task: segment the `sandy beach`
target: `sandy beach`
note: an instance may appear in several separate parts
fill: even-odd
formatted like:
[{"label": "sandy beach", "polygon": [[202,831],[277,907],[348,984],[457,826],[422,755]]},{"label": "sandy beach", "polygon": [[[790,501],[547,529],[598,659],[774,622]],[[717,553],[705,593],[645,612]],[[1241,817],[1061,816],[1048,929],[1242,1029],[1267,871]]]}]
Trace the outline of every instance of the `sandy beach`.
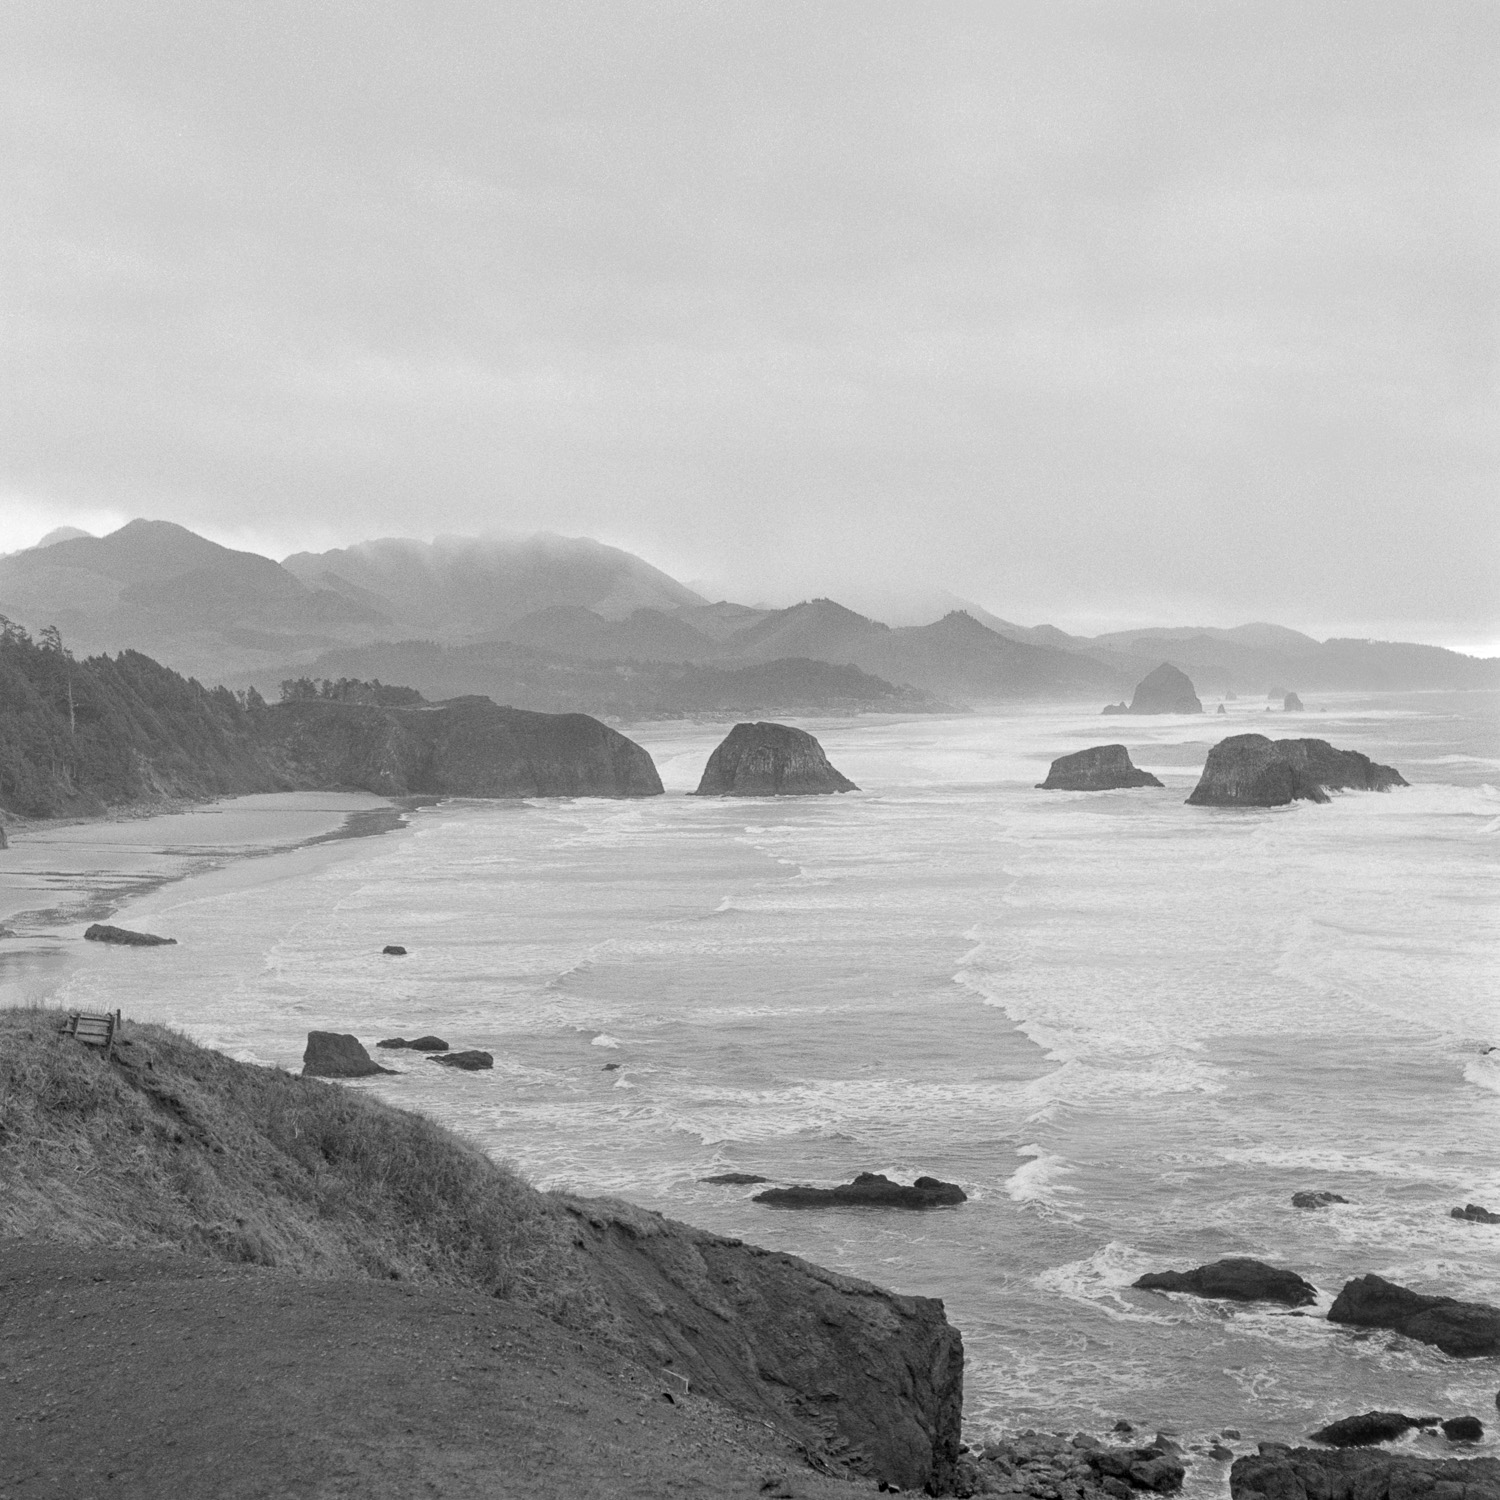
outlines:
[{"label": "sandy beach", "polygon": [[340,840],[387,831],[403,824],[403,809],[391,800],[370,794],[308,791],[229,798],[159,815],[127,815],[95,820],[18,822],[7,826],[9,847],[0,852],[0,1004],[31,1003],[43,996],[78,945],[88,923],[109,919],[123,904],[169,883],[214,872],[233,878],[275,878],[276,871],[259,861],[295,854],[317,859]]}]

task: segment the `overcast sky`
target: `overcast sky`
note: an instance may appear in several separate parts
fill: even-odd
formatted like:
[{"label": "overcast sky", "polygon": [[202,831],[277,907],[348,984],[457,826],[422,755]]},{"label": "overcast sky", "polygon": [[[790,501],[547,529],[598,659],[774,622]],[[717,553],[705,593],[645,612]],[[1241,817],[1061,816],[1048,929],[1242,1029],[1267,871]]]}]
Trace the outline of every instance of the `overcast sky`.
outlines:
[{"label": "overcast sky", "polygon": [[859,605],[946,588],[1018,621],[1088,626],[1275,619],[1322,634],[1350,631],[1500,646],[1500,447],[1496,396],[1500,4],[1262,1],[839,3],[390,3],[16,0],[0,19],[2,106],[0,549],[26,545],[62,521],[96,530],[141,513],[276,555],[387,534],[553,530],[627,545],[677,575],[754,603],[829,593]]}]

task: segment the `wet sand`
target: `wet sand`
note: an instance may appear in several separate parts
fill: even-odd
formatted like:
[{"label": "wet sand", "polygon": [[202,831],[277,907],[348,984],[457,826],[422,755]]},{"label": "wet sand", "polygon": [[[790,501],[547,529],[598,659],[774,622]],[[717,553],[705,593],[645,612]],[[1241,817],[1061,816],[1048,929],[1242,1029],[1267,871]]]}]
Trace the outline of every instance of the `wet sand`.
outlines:
[{"label": "wet sand", "polygon": [[76,821],[29,821],[8,825],[9,847],[0,851],[0,1003],[24,1003],[37,984],[56,971],[89,923],[109,919],[123,904],[170,883],[215,871],[240,861],[392,830],[404,825],[406,804],[361,792],[294,792],[229,798],[169,813]]}]

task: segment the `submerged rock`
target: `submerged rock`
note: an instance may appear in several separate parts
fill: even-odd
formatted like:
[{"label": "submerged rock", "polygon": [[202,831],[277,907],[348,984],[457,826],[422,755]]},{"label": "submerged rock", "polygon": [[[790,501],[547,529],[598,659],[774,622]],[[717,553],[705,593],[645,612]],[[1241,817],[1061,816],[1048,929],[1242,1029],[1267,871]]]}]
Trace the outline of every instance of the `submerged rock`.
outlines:
[{"label": "submerged rock", "polygon": [[827,1189],[803,1185],[770,1189],[754,1196],[752,1201],[778,1207],[799,1208],[846,1206],[892,1207],[918,1209],[955,1205],[966,1201],[966,1195],[957,1185],[926,1176],[917,1178],[910,1186],[896,1183],[881,1174],[861,1173],[850,1183]]},{"label": "submerged rock", "polygon": [[1329,801],[1328,789],[1384,790],[1409,784],[1394,768],[1377,764],[1359,752],[1337,750],[1325,741],[1313,739],[1286,739],[1273,741],[1260,734],[1242,734],[1223,740],[1210,750],[1200,781],[1187,800],[1189,804],[1220,806],[1280,806],[1299,799],[1322,803]]},{"label": "submerged rock", "polygon": [[1500,1354],[1500,1309],[1481,1303],[1462,1302],[1452,1297],[1423,1295],[1373,1274],[1350,1280],[1340,1292],[1328,1314],[1329,1321],[1353,1326],[1389,1329],[1410,1338],[1433,1345],[1456,1358]]},{"label": "submerged rock", "polygon": [[1060,757],[1052,762],[1046,780],[1038,785],[1039,789],[1087,790],[1107,790],[1150,786],[1159,788],[1164,785],[1154,775],[1135,768],[1123,743],[1094,747]]},{"label": "submerged rock", "polygon": [[1301,1191],[1293,1195],[1291,1201],[1294,1207],[1305,1209],[1317,1209],[1336,1204],[1344,1204],[1350,1201],[1338,1194],[1330,1191]]},{"label": "submerged rock", "polygon": [[428,1055],[427,1060],[450,1067],[468,1071],[475,1071],[492,1069],[494,1065],[493,1055],[487,1052],[478,1050]]},{"label": "submerged rock", "polygon": [[1500,1492],[1500,1461],[1493,1459],[1437,1459],[1359,1447],[1336,1450],[1266,1445],[1262,1453],[1237,1458],[1230,1472],[1230,1500],[1326,1500],[1330,1497],[1358,1496],[1360,1500],[1411,1500],[1424,1495],[1443,1500],[1477,1499]]},{"label": "submerged rock", "polygon": [[131,946],[176,945],[176,939],[143,932],[139,932],[105,924],[96,923],[88,927],[83,934],[85,940]]},{"label": "submerged rock", "polygon": [[430,1035],[410,1040],[400,1037],[384,1039],[377,1042],[377,1047],[387,1049],[403,1049],[426,1052],[445,1052],[449,1050],[449,1043],[438,1037]]},{"label": "submerged rock", "polygon": [[701,796],[753,796],[826,794],[860,789],[830,765],[818,741],[810,734],[790,726],[765,722],[737,724],[710,756],[695,794]]},{"label": "submerged rock", "polygon": [[1245,1257],[1231,1257],[1184,1272],[1147,1273],[1132,1283],[1135,1288],[1186,1293],[1202,1297],[1247,1301],[1271,1301],[1294,1307],[1316,1303],[1316,1289],[1296,1273]]},{"label": "submerged rock", "polygon": [[750,1185],[763,1183],[771,1180],[758,1174],[739,1172],[729,1172],[699,1179],[703,1183],[719,1185]]},{"label": "submerged rock", "polygon": [[1370,1446],[1397,1439],[1413,1427],[1432,1425],[1436,1419],[1417,1419],[1398,1412],[1386,1411],[1373,1411],[1336,1420],[1309,1435],[1311,1440],[1335,1447]]},{"label": "submerged rock", "polygon": [[323,1031],[309,1031],[301,1072],[306,1076],[337,1078],[360,1077],[393,1072],[376,1063],[356,1037],[350,1034],[340,1034]]},{"label": "submerged rock", "polygon": [[1137,686],[1127,711],[1134,715],[1177,713],[1202,714],[1202,704],[1191,681],[1186,674],[1172,664],[1164,662],[1145,677]]},{"label": "submerged rock", "polygon": [[1495,1213],[1480,1205],[1471,1203],[1461,1208],[1455,1207],[1449,1211],[1452,1218],[1473,1222],[1489,1224],[1500,1224],[1500,1213]]}]

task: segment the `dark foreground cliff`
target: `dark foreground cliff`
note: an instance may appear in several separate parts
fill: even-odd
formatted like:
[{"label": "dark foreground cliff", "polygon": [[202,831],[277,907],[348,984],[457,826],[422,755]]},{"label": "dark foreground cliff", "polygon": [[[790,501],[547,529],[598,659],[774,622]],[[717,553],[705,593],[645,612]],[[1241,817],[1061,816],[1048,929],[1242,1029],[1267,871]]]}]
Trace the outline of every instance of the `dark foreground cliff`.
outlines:
[{"label": "dark foreground cliff", "polygon": [[[542,1194],[428,1120],[387,1106],[362,1091],[238,1063],[158,1027],[126,1025],[126,1044],[113,1060],[56,1035],[53,1012],[0,1011],[0,1258],[59,1243],[113,1254],[137,1281],[141,1256],[160,1249],[222,1266],[251,1267],[286,1287],[281,1301],[306,1304],[312,1287],[336,1285],[318,1317],[336,1338],[339,1300],[364,1308],[396,1293],[455,1298],[447,1335],[471,1328],[468,1296],[514,1309],[513,1356],[544,1386],[548,1355],[523,1348],[528,1317],[626,1361],[655,1401],[686,1379],[693,1401],[707,1398],[774,1431],[826,1470],[913,1487],[946,1484],[957,1458],[962,1397],[962,1344],[935,1300],[905,1297],[624,1204]],[[214,1296],[224,1333],[279,1295],[236,1291],[266,1282],[227,1282]],[[352,1315],[344,1339],[364,1340],[371,1361],[385,1360],[384,1313]],[[461,1379],[504,1364],[499,1343],[468,1350]],[[57,1359],[93,1328],[70,1321],[50,1324]],[[110,1346],[112,1367],[130,1373],[128,1341]],[[582,1415],[566,1403],[550,1416],[571,1432]],[[212,1357],[205,1364],[228,1390],[238,1376]],[[177,1299],[165,1297],[159,1315],[170,1333]],[[476,1407],[471,1424],[499,1420]]]},{"label": "dark foreground cliff", "polygon": [[1409,784],[1395,768],[1378,764],[1359,752],[1338,750],[1325,741],[1314,739],[1286,739],[1274,741],[1256,733],[1227,737],[1210,750],[1199,782],[1187,800],[1192,805],[1233,806],[1279,806],[1298,800],[1326,803],[1332,790],[1387,790]]}]

